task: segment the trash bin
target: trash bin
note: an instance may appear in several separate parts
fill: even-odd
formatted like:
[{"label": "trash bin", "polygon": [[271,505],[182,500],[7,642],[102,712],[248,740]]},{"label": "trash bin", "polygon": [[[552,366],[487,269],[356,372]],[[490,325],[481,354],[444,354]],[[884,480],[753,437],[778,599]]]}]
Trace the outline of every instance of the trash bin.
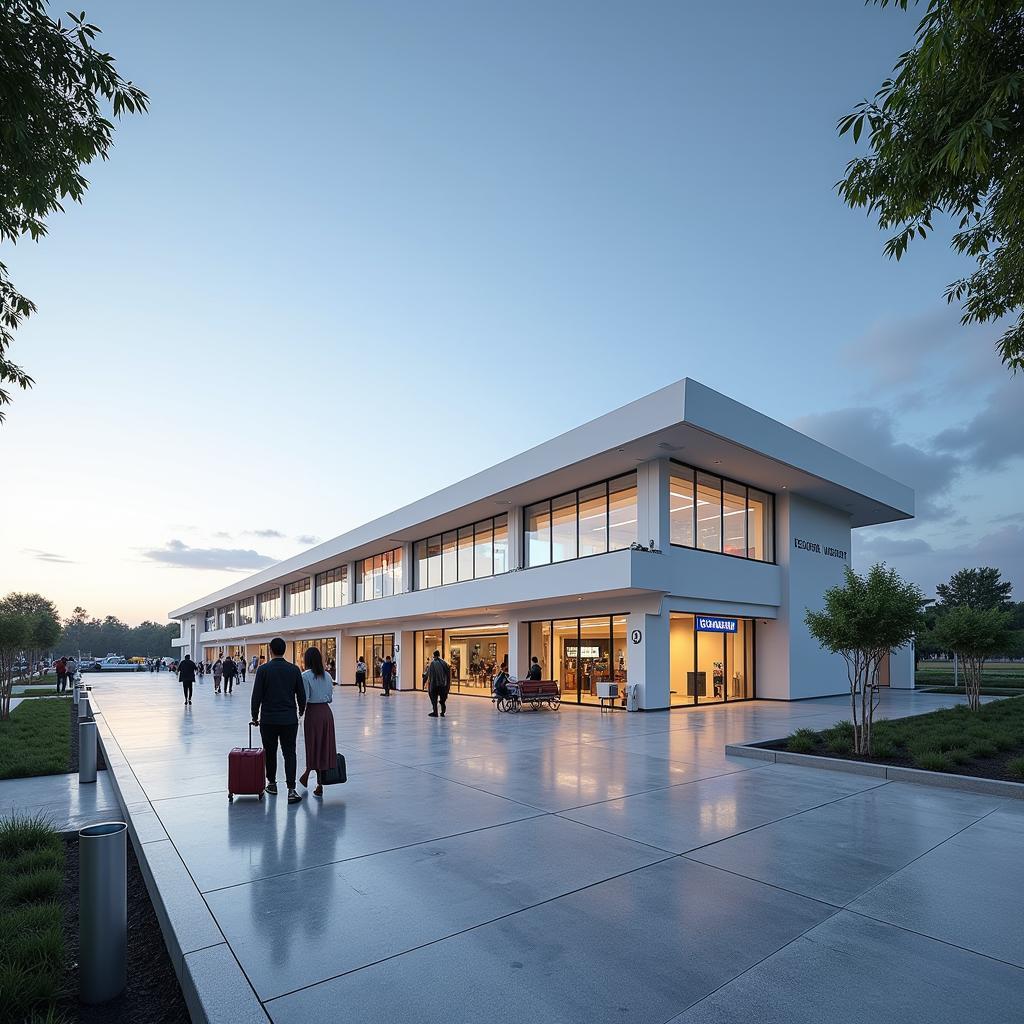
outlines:
[{"label": "trash bin", "polygon": [[79,722],[79,784],[96,783],[97,774],[97,725],[95,721],[86,719]]},{"label": "trash bin", "polygon": [[125,989],[127,977],[127,850],[126,846],[127,826],[125,822],[104,822],[79,830],[79,939],[80,999],[87,1004],[99,1004],[114,998]]}]

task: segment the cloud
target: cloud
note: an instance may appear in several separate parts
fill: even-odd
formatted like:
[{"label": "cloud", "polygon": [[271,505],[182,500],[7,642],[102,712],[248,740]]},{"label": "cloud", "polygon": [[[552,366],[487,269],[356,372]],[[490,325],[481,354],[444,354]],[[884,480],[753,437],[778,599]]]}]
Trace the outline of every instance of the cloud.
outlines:
[{"label": "cloud", "polygon": [[857,546],[858,553],[873,561],[886,561],[894,557],[928,553],[934,550],[929,542],[921,538],[902,538],[883,535],[865,537]]},{"label": "cloud", "polygon": [[59,554],[36,549],[22,549],[23,553],[38,560],[46,562],[62,564],[76,564],[75,561]]},{"label": "cloud", "polygon": [[934,439],[934,446],[938,451],[955,453],[975,469],[1000,470],[1012,459],[1024,457],[1024,389],[1019,381],[1010,378],[989,395],[984,407],[967,423],[959,427],[943,430]]},{"label": "cloud", "polygon": [[259,529],[246,531],[246,533],[265,539],[279,539],[284,538],[285,535],[280,531],[273,529]]},{"label": "cloud", "polygon": [[954,452],[938,452],[896,440],[892,414],[885,410],[866,406],[849,408],[801,417],[792,423],[795,428],[915,489],[917,504],[916,515],[919,520],[937,519],[949,514],[950,508],[943,500],[960,472],[962,461]]},{"label": "cloud", "polygon": [[317,544],[320,538],[314,535],[306,534],[298,535],[295,539],[297,543],[309,546]]},{"label": "cloud", "polygon": [[144,558],[166,565],[183,568],[200,569],[211,569],[233,571],[250,571],[266,567],[274,563],[274,559],[249,549],[205,548],[193,548],[176,539],[171,539],[164,548],[143,551]]}]

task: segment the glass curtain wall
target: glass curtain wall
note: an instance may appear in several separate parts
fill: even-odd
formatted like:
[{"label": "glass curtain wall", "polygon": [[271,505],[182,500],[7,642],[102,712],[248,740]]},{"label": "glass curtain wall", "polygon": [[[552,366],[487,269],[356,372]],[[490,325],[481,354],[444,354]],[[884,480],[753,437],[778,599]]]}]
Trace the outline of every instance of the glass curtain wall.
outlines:
[{"label": "glass curtain wall", "polygon": [[342,565],[335,568],[316,574],[314,587],[315,609],[322,609],[339,607],[350,603],[348,565]]},{"label": "glass curtain wall", "polygon": [[216,613],[215,609],[207,609],[204,614],[204,632],[213,631],[216,627]]},{"label": "glass curtain wall", "polygon": [[415,575],[415,588],[419,590],[502,574],[508,571],[508,518],[506,514],[420,540],[414,547]]},{"label": "glass curtain wall", "polygon": [[255,620],[255,597],[250,597],[240,600],[238,606],[238,625],[252,624]]},{"label": "glass curtain wall", "polygon": [[774,562],[774,547],[773,496],[743,484],[674,463],[670,479],[670,538],[671,544],[761,561]]},{"label": "glass curtain wall", "polygon": [[624,704],[628,673],[627,617],[622,615],[530,622],[529,626],[530,644],[529,658],[537,657],[543,679],[559,682],[563,701],[582,704],[599,704],[598,687],[600,683],[615,682],[619,684],[620,701]]},{"label": "glass curtain wall", "polygon": [[319,648],[325,668],[329,671],[329,664],[331,660],[335,660],[337,655],[337,640],[333,637],[320,637],[293,641],[290,645],[290,660],[301,669],[304,668],[304,656],[307,649],[312,648]]},{"label": "glass curtain wall", "polygon": [[275,619],[281,618],[281,592],[277,587],[257,595],[256,602],[259,623]]},{"label": "glass curtain wall", "polygon": [[451,692],[491,697],[493,678],[501,668],[508,668],[508,629],[506,625],[497,626],[467,627],[448,630],[435,630],[417,631],[415,639],[415,688],[423,688],[422,676],[432,658],[434,650],[439,650],[451,668]]},{"label": "glass curtain wall", "polygon": [[219,629],[232,628],[235,626],[235,607],[233,603],[229,605],[222,606],[217,609],[217,623]]},{"label": "glass curtain wall", "polygon": [[360,602],[392,596],[403,592],[402,583],[402,548],[397,548],[364,559],[356,563],[356,601]]},{"label": "glass curtain wall", "polygon": [[[362,657],[368,666],[367,684],[378,688],[382,686],[380,669],[385,657],[390,655],[394,661],[394,633],[363,635],[355,637],[357,658]],[[354,665],[351,673],[354,680]]]},{"label": "glass curtain wall", "polygon": [[637,494],[636,473],[631,474],[564,494],[526,507],[524,511],[524,541],[525,563],[527,567],[550,564],[626,548],[637,540]]},{"label": "glass curtain wall", "polygon": [[312,591],[311,580],[307,578],[286,585],[287,609],[286,615],[290,616],[307,613],[312,610]]},{"label": "glass curtain wall", "polygon": [[751,619],[738,618],[736,633],[695,630],[695,615],[673,612],[670,616],[670,706],[702,705],[752,699],[755,695],[754,664],[755,621]]}]

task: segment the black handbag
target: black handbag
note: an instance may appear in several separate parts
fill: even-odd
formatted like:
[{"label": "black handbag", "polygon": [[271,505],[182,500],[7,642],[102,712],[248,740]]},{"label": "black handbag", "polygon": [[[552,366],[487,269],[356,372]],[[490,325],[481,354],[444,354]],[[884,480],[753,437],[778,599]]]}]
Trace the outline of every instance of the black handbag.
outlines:
[{"label": "black handbag", "polygon": [[336,766],[318,773],[318,782],[323,785],[341,784],[347,782],[347,774],[345,756],[339,752],[336,756]]}]

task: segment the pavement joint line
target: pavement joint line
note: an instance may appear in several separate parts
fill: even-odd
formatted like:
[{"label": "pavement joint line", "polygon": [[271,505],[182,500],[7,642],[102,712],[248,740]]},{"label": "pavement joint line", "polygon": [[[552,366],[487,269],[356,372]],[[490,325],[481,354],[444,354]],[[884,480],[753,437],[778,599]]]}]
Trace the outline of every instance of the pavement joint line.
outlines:
[{"label": "pavement joint line", "polygon": [[549,897],[527,907],[522,907],[488,920],[471,925],[444,936],[439,937],[360,966],[325,977],[319,980],[267,998],[264,1005],[297,993],[335,980],[401,957],[417,951],[514,917],[547,904],[573,896],[599,886],[678,858],[674,855],[669,855],[658,860],[623,871],[572,890]]}]

